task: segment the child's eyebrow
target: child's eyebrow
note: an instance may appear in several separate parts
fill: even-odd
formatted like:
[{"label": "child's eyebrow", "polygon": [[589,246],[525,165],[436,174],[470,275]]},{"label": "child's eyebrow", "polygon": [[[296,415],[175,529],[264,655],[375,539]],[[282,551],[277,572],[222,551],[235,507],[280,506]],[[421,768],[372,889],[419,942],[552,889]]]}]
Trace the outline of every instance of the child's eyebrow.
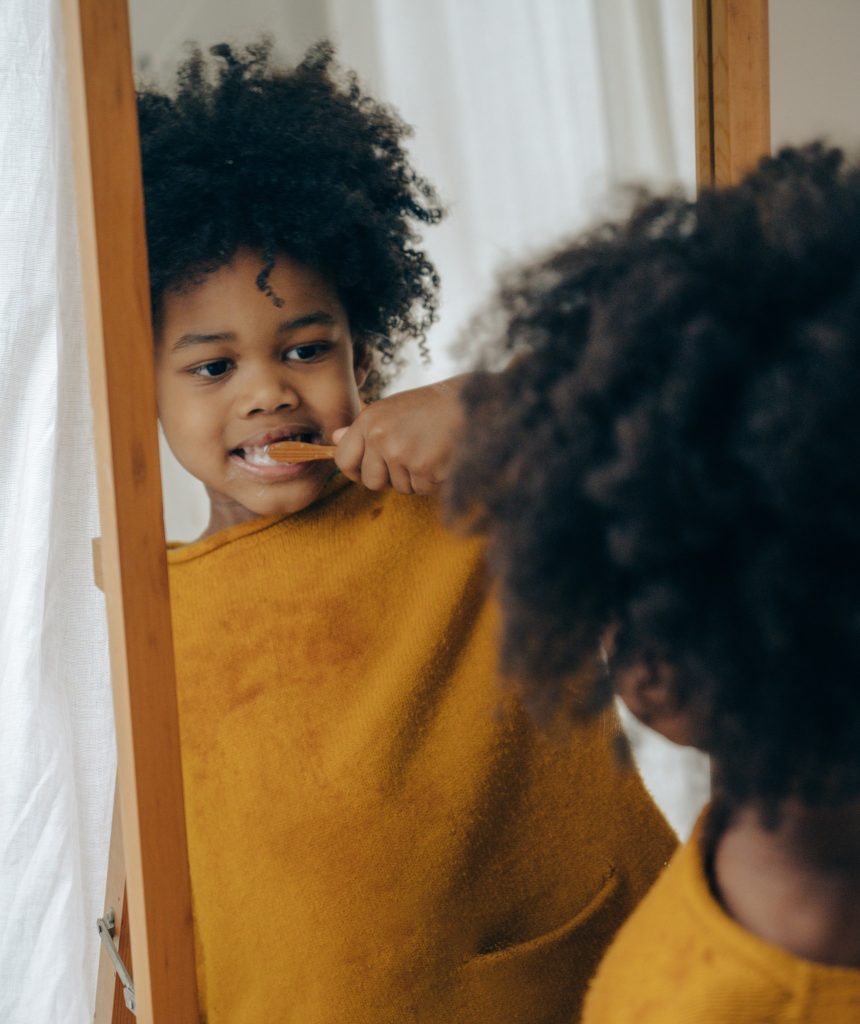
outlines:
[{"label": "child's eyebrow", "polygon": [[[337,322],[334,316],[321,310],[281,323],[277,328],[277,333],[286,333],[314,325],[333,325]],[[212,343],[227,341],[235,341],[237,335],[233,332],[219,332],[208,334],[187,333],[181,336],[172,347],[172,351],[175,352],[192,345]]]},{"label": "child's eyebrow", "polygon": [[321,310],[314,312],[280,324],[278,328],[279,333],[289,332],[295,330],[308,326],[321,324],[324,325],[333,325],[337,322],[332,315]]},{"label": "child's eyebrow", "polygon": [[236,335],[232,332],[220,332],[211,334],[198,334],[190,333],[182,335],[172,347],[172,351],[175,352],[192,345],[235,340]]}]

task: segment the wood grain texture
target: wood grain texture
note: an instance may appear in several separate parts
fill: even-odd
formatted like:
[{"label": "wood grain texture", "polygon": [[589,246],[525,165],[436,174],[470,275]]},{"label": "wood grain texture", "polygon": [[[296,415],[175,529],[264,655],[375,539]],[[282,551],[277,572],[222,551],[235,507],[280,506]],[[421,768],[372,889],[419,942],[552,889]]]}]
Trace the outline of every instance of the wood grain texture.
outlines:
[{"label": "wood grain texture", "polygon": [[101,564],[107,605],[118,756],[118,776],[127,880],[127,894],[138,1020],[144,1024],[190,1024],[198,1019],[192,924],[167,573],[162,515],[146,252],[137,124],[126,0],[63,0],[71,122],[101,520]]},{"label": "wood grain texture", "polygon": [[[126,1007],[122,983],[117,975],[115,976],[113,990],[113,1006],[110,1018],[111,1024],[135,1024],[136,1016]],[[134,967],[131,950],[129,913],[124,913],[121,922],[117,925],[118,945],[118,954],[133,979],[134,975]],[[122,903],[125,908],[126,893],[124,888],[122,896]]]},{"label": "wood grain texture", "polygon": [[[126,911],[125,862],[123,848],[118,789],[115,795],[104,908],[104,912],[113,911],[115,920],[114,933],[118,938],[119,955],[133,977],[133,968],[131,962],[128,917]],[[97,979],[94,1021],[98,1024],[134,1024],[135,1018],[126,1007],[120,982],[110,958],[101,952]]]},{"label": "wood grain texture", "polygon": [[710,186],[714,181],[713,112],[713,91],[711,49],[711,0],[693,0],[694,98],[696,165],[697,181],[699,188]]},{"label": "wood grain texture", "polygon": [[770,112],[768,0],[693,0],[695,65],[697,175],[699,186],[735,184],[770,150]]},{"label": "wood grain texture", "polygon": [[284,441],[270,444],[267,450],[269,457],[276,462],[294,463],[334,459],[337,446]]}]

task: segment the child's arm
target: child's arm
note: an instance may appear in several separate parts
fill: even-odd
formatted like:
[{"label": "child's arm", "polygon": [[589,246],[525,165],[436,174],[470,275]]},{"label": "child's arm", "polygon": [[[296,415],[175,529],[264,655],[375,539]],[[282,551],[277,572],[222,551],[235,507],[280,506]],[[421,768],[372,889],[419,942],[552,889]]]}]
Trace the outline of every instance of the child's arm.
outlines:
[{"label": "child's arm", "polygon": [[434,492],[447,478],[455,447],[465,423],[459,397],[461,387],[468,374],[395,394],[364,407],[351,426],[335,431],[332,438],[337,447],[335,461],[344,475],[372,490],[382,490],[389,486],[404,494],[428,494]]}]

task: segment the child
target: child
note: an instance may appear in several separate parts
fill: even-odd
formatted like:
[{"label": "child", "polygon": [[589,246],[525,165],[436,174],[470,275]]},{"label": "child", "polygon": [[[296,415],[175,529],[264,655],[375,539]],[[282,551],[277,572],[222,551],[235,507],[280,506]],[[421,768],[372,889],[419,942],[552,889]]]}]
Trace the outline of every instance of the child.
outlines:
[{"label": "child", "polygon": [[533,703],[546,709],[568,699],[567,682],[603,639],[612,680],[636,713],[667,735],[713,755],[716,796],[697,829],[615,940],[591,988],[583,1018],[589,1024],[755,1024],[796,1021],[838,1024],[860,1020],[860,489],[856,465],[860,434],[860,167],[846,167],[840,152],[813,146],[767,159],[737,187],[705,193],[694,204],[675,197],[645,201],[627,223],[605,227],[511,280],[503,292],[503,348],[520,355],[506,372],[476,379],[464,393],[470,431],[453,483],[453,510],[479,516],[500,583],[506,670],[527,679]]},{"label": "child", "polygon": [[[582,727],[544,736],[497,683],[494,652],[495,614],[485,590],[481,545],[442,530],[434,499],[403,495],[431,490],[444,475],[461,419],[455,386],[419,389],[361,407],[396,369],[404,340],[423,337],[436,305],[436,274],[417,244],[416,227],[441,217],[435,193],[410,168],[402,145],[406,127],[335,68],[330,49],[320,46],[292,71],[275,70],[264,46],[240,54],[220,46],[215,79],[199,54],[180,70],[176,96],[142,93],[140,111],[160,419],[175,455],[207,487],[213,511],[204,537],[169,553],[187,824],[201,1003],[209,1023],[565,1022],[577,1017],[586,983],[608,942],[669,857],[675,841],[634,772],[616,764],[611,747],[618,726],[610,713]],[[265,446],[285,436],[312,443],[338,441],[337,464],[354,486],[329,463],[275,464]]]}]

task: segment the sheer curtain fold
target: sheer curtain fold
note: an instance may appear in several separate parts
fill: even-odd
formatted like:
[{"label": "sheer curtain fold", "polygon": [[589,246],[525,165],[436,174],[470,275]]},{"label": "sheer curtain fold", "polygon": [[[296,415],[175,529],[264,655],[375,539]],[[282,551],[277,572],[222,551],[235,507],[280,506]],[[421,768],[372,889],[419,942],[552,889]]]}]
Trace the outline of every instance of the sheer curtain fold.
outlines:
[{"label": "sheer curtain fold", "polygon": [[98,945],[94,920],[102,908],[115,764],[103,601],[92,580],[90,538],[98,534],[94,464],[77,251],[59,0],[5,0],[0,7],[0,308],[0,416],[4,437],[0,474],[0,760],[0,1020],[5,1024],[81,1024],[91,1021]]},{"label": "sheer curtain fold", "polygon": [[[449,349],[470,316],[489,293],[499,269],[584,228],[611,210],[611,192],[618,185],[646,183],[658,187],[694,185],[691,13],[689,0],[467,0],[441,0],[432,4],[391,0],[328,0],[329,22],[342,56],[418,130],[410,146],[417,167],[435,182],[450,208],[449,221],[427,233],[426,245],[440,268],[443,285],[442,315],[432,334],[433,365],[425,369],[415,360],[401,383],[414,384],[441,377],[459,368]],[[372,27],[378,34],[374,52],[352,32],[361,9],[365,36]]]}]

